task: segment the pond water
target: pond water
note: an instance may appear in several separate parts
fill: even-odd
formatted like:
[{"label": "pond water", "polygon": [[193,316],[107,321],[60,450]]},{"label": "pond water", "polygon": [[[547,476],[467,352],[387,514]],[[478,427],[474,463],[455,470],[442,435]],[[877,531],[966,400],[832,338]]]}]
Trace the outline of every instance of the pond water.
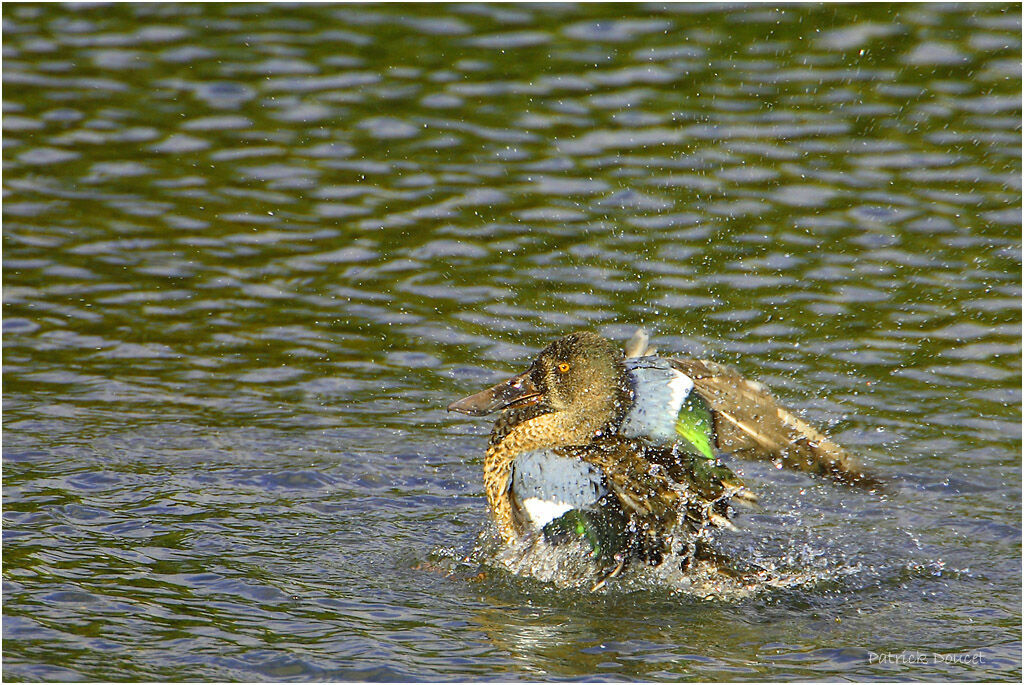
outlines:
[{"label": "pond water", "polygon": [[[896,679],[1021,680],[1021,14],[1019,5],[656,6],[652,5],[3,5],[3,670],[6,680]],[[661,350],[722,361],[765,383],[893,484],[889,495],[859,492],[754,463],[737,463],[763,504],[721,542],[736,553],[807,573],[807,582],[721,598],[627,579],[596,593],[512,574],[476,550],[489,525],[480,471],[488,424],[445,412],[446,404],[522,368],[546,342],[581,327],[621,340],[644,324]]]}]

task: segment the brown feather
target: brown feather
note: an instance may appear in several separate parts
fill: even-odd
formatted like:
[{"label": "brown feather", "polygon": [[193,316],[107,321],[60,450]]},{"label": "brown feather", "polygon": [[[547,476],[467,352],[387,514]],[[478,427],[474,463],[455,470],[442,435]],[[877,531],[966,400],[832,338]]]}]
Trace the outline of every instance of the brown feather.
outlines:
[{"label": "brown feather", "polygon": [[773,460],[789,468],[829,477],[837,481],[870,489],[880,489],[884,486],[879,479],[865,470],[858,460],[836,443],[778,403],[763,384],[746,379],[729,367],[708,360],[686,360],[672,359],[673,365],[693,379],[697,391],[710,405],[714,414],[718,449],[745,457]]},{"label": "brown feather", "polygon": [[672,548],[669,535],[678,520],[684,523],[687,536],[699,536],[710,526],[735,527],[728,521],[729,505],[738,494],[736,488],[720,488],[712,497],[694,484],[691,475],[673,455],[673,451],[649,445],[638,450],[636,442],[609,436],[584,447],[570,447],[559,450],[562,454],[579,458],[597,466],[605,476],[607,485],[644,539],[645,556],[653,560]]},{"label": "brown feather", "polygon": [[631,545],[640,557],[655,565],[661,563],[663,556],[671,551],[673,542],[671,534],[681,509],[688,504],[680,489],[665,472],[648,461],[642,448],[638,450],[635,442],[610,436],[583,447],[569,447],[559,450],[565,456],[579,458],[598,467],[605,477],[605,482],[629,520],[633,538]]}]

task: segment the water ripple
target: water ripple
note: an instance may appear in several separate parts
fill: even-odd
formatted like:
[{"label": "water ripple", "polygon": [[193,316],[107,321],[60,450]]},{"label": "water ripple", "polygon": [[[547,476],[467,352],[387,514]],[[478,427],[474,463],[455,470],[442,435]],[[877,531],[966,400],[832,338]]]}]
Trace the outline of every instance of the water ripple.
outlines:
[{"label": "water ripple", "polygon": [[[4,667],[13,678],[40,680],[321,679],[1019,679],[1021,220],[1019,8],[985,5],[747,7],[469,4],[448,7],[180,5],[15,5],[4,8]],[[737,601],[702,602],[686,593],[686,578],[644,582],[597,597],[474,565],[474,549],[487,525],[479,473],[486,427],[448,415],[446,403],[521,368],[551,338],[584,326],[623,340],[640,324],[650,327],[660,350],[715,358],[763,381],[895,482],[899,493],[881,501],[743,461],[767,506],[721,543],[737,555],[807,574],[808,581]],[[978,653],[984,663],[895,670],[867,662],[866,649]]]}]

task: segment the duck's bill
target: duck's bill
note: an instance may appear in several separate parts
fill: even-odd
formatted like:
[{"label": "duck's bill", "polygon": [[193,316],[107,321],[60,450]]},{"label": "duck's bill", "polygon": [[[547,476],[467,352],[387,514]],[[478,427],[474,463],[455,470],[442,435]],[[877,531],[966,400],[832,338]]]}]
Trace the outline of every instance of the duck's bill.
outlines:
[{"label": "duck's bill", "polygon": [[526,372],[505,381],[485,390],[454,402],[448,405],[448,410],[475,416],[482,416],[500,410],[508,408],[517,408],[535,404],[540,401],[541,394]]}]

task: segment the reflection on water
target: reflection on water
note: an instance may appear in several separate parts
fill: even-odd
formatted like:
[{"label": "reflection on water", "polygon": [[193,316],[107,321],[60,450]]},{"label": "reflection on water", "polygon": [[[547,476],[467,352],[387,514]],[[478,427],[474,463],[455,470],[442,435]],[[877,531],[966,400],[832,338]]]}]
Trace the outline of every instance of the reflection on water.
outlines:
[{"label": "reflection on water", "polygon": [[[1021,15],[1017,5],[767,7],[570,5],[15,5],[3,8],[3,230],[4,670],[8,678],[66,680],[521,678],[766,679],[907,678],[1020,679]],[[722,545],[751,560],[803,570],[821,580],[742,599],[705,602],[642,582],[595,596],[492,570],[479,582],[417,570],[431,560],[470,556],[486,521],[480,470],[485,428],[445,414],[446,403],[514,370],[550,340],[580,326],[623,340],[643,323],[663,350],[724,361],[764,383],[897,484],[893,496],[869,496],[754,464],[742,464],[763,502]],[[909,667],[867,662],[869,651],[977,654],[982,661]]]}]

